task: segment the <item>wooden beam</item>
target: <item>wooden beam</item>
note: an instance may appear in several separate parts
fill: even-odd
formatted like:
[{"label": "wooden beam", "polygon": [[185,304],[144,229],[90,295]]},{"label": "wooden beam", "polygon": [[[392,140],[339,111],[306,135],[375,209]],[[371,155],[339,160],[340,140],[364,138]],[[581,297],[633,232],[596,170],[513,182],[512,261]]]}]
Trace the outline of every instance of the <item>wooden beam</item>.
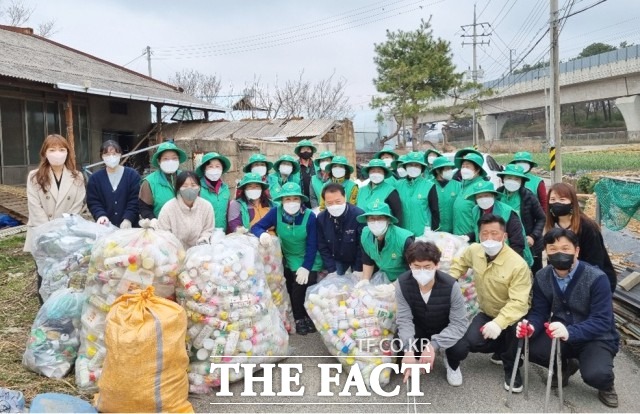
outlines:
[{"label": "wooden beam", "polygon": [[71,149],[71,154],[73,161],[73,165],[75,166],[76,157],[75,154],[75,143],[73,125],[73,114],[72,97],[69,93],[67,96],[67,101],[65,105],[65,111],[66,133],[66,137],[68,142]]},{"label": "wooden beam", "polygon": [[[154,104],[154,105],[156,109],[156,136],[155,143],[153,144],[158,144],[163,142],[162,133],[162,115],[161,110],[163,106],[162,104]],[[150,144],[151,146],[151,141]]]}]

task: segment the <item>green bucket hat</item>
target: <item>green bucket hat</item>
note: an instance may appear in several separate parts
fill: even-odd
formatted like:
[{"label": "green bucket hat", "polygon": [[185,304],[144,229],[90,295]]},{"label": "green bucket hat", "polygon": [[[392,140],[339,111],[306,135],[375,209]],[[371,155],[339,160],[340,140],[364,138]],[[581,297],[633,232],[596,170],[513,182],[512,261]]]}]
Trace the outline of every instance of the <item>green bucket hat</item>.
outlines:
[{"label": "green bucket hat", "polygon": [[320,153],[318,155],[313,161],[316,167],[319,168],[319,161],[327,158],[331,158],[331,160],[334,156],[334,155],[331,151],[325,150],[327,151],[323,151]]},{"label": "green bucket hat", "polygon": [[537,163],[533,161],[533,159],[531,153],[525,151],[521,151],[514,154],[514,159],[509,163],[511,164],[519,162],[525,162],[529,163],[533,167],[537,166]]},{"label": "green bucket hat", "polygon": [[364,214],[357,216],[357,221],[360,223],[366,223],[369,216],[384,216],[389,218],[393,224],[397,224],[398,219],[392,215],[389,206],[385,202],[373,201],[366,206],[364,210]]},{"label": "green bucket hat", "polygon": [[259,174],[248,172],[250,173],[245,173],[243,177],[238,185],[238,188],[241,188],[249,184],[258,184],[262,186],[263,190],[269,187],[267,183],[262,181],[261,177]]},{"label": "green bucket hat", "polygon": [[434,154],[438,157],[442,157],[442,153],[434,149],[429,149],[425,152],[424,156],[424,160],[428,165],[428,161],[427,161],[430,154]]},{"label": "green bucket hat", "polygon": [[404,159],[403,164],[415,163],[420,164],[423,168],[428,168],[428,166],[426,162],[425,161],[425,156],[420,152],[411,152],[407,154],[406,154]]},{"label": "green bucket hat", "polygon": [[507,164],[502,172],[498,172],[497,175],[501,177],[508,176],[513,176],[521,178],[524,181],[529,181],[529,177],[525,175],[524,171],[521,166],[520,166],[513,164]]},{"label": "green bucket hat", "polygon": [[442,168],[447,167],[455,168],[455,164],[446,157],[444,156],[440,156],[434,160],[432,166],[431,172],[434,176],[435,175],[438,169]]},{"label": "green bucket hat", "polygon": [[384,149],[375,153],[374,156],[375,159],[380,159],[380,157],[384,154],[389,154],[393,156],[394,160],[398,160],[399,156],[399,155],[392,150],[388,149]]},{"label": "green bucket hat", "polygon": [[471,190],[472,192],[465,197],[468,199],[475,199],[475,196],[482,193],[493,193],[496,197],[499,193],[495,190],[492,182],[482,180],[474,185]]},{"label": "green bucket hat", "polygon": [[385,162],[380,159],[371,159],[368,164],[363,166],[362,169],[363,176],[368,177],[369,173],[369,169],[376,167],[378,168],[382,168],[385,172],[385,178],[389,178],[392,174],[390,170],[386,165]]},{"label": "green bucket hat", "polygon": [[266,156],[262,154],[258,153],[251,155],[247,163],[243,168],[243,172],[247,173],[251,171],[251,167],[253,163],[262,162],[260,163],[265,163],[267,168],[267,172],[271,170],[273,167],[273,163],[267,160]]},{"label": "green bucket hat", "polygon": [[204,175],[205,169],[208,162],[215,159],[219,160],[223,166],[223,174],[230,170],[231,164],[228,158],[216,152],[210,152],[203,155],[202,159],[195,172],[201,179]]},{"label": "green bucket hat", "polygon": [[476,153],[471,152],[464,155],[461,159],[455,158],[455,166],[460,169],[463,161],[469,161],[473,163],[480,168],[480,176],[486,176],[487,174],[483,168],[484,158],[480,155]]},{"label": "green bucket hat", "polygon": [[343,156],[334,156],[332,160],[325,168],[325,172],[330,172],[333,166],[336,165],[340,165],[345,167],[349,174],[353,173],[354,169],[351,165],[349,165],[347,158]]},{"label": "green bucket hat", "polygon": [[298,172],[299,172],[300,168],[298,161],[292,156],[287,154],[283,154],[273,165],[274,171],[278,172],[279,174],[279,167],[282,162],[289,162],[293,164],[292,175]]},{"label": "green bucket hat", "polygon": [[273,198],[275,202],[276,201],[281,199],[285,197],[295,196],[300,197],[302,202],[308,201],[308,197],[303,194],[300,185],[292,182],[289,182],[284,184],[281,188],[281,190],[278,195]]},{"label": "green bucket hat", "polygon": [[174,151],[178,154],[179,160],[180,163],[184,163],[187,159],[186,153],[172,142],[164,142],[158,147],[156,151],[153,155],[151,161],[152,166],[156,168],[160,168],[159,159],[162,153],[169,150]]},{"label": "green bucket hat", "polygon": [[404,164],[407,157],[407,154],[404,154],[399,156],[398,160],[394,161],[394,162],[392,165],[393,168],[396,169],[400,167]]},{"label": "green bucket hat", "polygon": [[299,141],[294,149],[294,153],[299,156],[300,150],[303,147],[310,147],[312,151],[312,154],[315,154],[317,151],[317,149],[310,140],[301,140],[303,141]]},{"label": "green bucket hat", "polygon": [[461,149],[456,152],[454,157],[454,161],[457,165],[458,160],[461,159],[468,154],[472,153],[476,154],[481,157],[482,157],[482,153],[477,150],[473,147],[466,147]]}]

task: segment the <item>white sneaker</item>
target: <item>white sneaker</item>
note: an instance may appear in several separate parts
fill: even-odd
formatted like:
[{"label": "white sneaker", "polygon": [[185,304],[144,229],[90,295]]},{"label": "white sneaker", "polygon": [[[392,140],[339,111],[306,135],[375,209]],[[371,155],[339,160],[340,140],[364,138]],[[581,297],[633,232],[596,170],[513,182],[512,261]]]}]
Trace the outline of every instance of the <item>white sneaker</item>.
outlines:
[{"label": "white sneaker", "polygon": [[447,372],[447,379],[448,383],[452,386],[461,386],[463,381],[462,373],[461,372],[461,371],[459,366],[456,370],[454,370],[449,366],[448,361],[446,355],[444,357],[444,362]]}]

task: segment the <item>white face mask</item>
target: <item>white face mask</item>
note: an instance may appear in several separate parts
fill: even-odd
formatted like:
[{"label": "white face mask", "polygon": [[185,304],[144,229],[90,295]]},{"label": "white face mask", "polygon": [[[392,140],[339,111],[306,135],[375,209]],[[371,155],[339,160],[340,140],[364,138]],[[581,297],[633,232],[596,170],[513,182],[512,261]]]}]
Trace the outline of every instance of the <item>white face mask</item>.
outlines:
[{"label": "white face mask", "polygon": [[57,151],[53,153],[47,153],[46,157],[48,161],[51,166],[60,166],[64,165],[65,162],[67,157],[67,153],[65,152]]},{"label": "white face mask", "polygon": [[179,165],[179,161],[177,160],[166,160],[160,162],[160,167],[163,172],[167,174],[171,174],[175,173],[178,169]]},{"label": "white face mask", "polygon": [[222,174],[222,169],[218,168],[214,168],[210,169],[205,170],[205,177],[211,181],[218,181],[220,178]]},{"label": "white face mask", "polygon": [[510,192],[515,192],[519,190],[521,186],[521,182],[519,180],[509,179],[505,179],[503,182],[505,189]]},{"label": "white face mask", "polygon": [[283,204],[283,208],[286,213],[290,215],[294,215],[300,211],[301,203],[299,202],[286,202],[284,203]]},{"label": "white face mask", "polygon": [[262,193],[262,189],[246,189],[244,193],[249,200],[255,200],[259,199]]},{"label": "white face mask", "polygon": [[408,174],[405,168],[403,167],[398,167],[396,170],[397,173],[400,178],[405,178]]},{"label": "white face mask", "polygon": [[466,168],[460,168],[461,177],[462,179],[467,180],[472,179],[475,175],[475,171],[469,168],[464,167]]},{"label": "white face mask", "polygon": [[264,176],[267,172],[267,167],[265,166],[254,166],[251,168],[251,172],[260,175],[261,177]]},{"label": "white face mask", "polygon": [[384,179],[384,174],[378,173],[371,173],[373,174],[369,174],[369,178],[372,183],[377,184],[381,183]]},{"label": "white face mask", "polygon": [[346,169],[343,167],[332,167],[331,171],[333,176],[334,177],[340,179],[338,178],[343,178],[346,174]]},{"label": "white face mask", "polygon": [[433,163],[437,157],[438,156],[428,156],[427,161],[429,165],[433,164]]},{"label": "white face mask", "polygon": [[102,157],[106,166],[110,168],[114,168],[119,165],[119,164],[121,157],[120,155],[105,155]]},{"label": "white face mask", "polygon": [[478,205],[482,210],[486,210],[490,208],[494,205],[495,199],[494,201],[494,197],[488,196],[486,197],[481,197],[476,199],[476,202]]},{"label": "white face mask", "polygon": [[377,220],[375,221],[369,221],[368,220],[367,225],[369,229],[374,236],[379,237],[385,234],[388,227],[388,224],[387,220]]},{"label": "white face mask", "polygon": [[330,215],[334,217],[338,217],[342,215],[346,209],[346,202],[345,204],[341,204],[328,206],[326,208]]},{"label": "white face mask", "polygon": [[435,269],[433,270],[422,269],[418,270],[411,270],[413,278],[418,282],[419,286],[420,285],[424,286],[431,282],[434,279],[436,270]]},{"label": "white face mask", "polygon": [[329,163],[330,162],[324,161],[322,162],[320,162],[319,165],[320,170],[324,172],[326,167]]},{"label": "white face mask", "polygon": [[410,178],[415,178],[421,175],[422,173],[422,169],[419,167],[414,166],[410,166],[406,168],[407,173]]},{"label": "white face mask", "polygon": [[492,240],[487,240],[482,242],[481,241],[481,245],[487,255],[491,257],[495,256],[501,251],[503,244],[503,243],[498,241]]},{"label": "white face mask", "polygon": [[455,173],[455,170],[451,169],[449,170],[443,171],[442,175],[445,180],[452,180]]},{"label": "white face mask", "polygon": [[393,162],[393,158],[387,158],[383,159],[383,161],[387,167],[391,167],[391,166]]},{"label": "white face mask", "polygon": [[289,175],[292,173],[293,169],[294,168],[290,165],[282,165],[282,163],[279,167],[279,172],[284,175]]},{"label": "white face mask", "polygon": [[530,172],[531,166],[529,163],[525,162],[516,162],[515,164],[516,166],[520,166],[523,170],[524,173]]}]

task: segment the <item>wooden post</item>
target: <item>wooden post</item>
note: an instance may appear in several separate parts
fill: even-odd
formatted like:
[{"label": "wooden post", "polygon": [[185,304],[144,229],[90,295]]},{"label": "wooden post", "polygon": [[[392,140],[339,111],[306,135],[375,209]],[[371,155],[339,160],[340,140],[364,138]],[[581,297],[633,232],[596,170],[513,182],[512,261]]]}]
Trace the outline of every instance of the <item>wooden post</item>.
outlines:
[{"label": "wooden post", "polygon": [[73,165],[75,165],[76,158],[75,151],[75,143],[73,125],[73,113],[72,98],[70,94],[68,94],[65,109],[66,134],[66,137],[69,144],[71,150],[71,154],[73,161]]},{"label": "wooden post", "polygon": [[154,105],[156,109],[156,119],[157,129],[155,143],[148,143],[151,145],[162,143],[163,139],[162,138],[162,117],[161,110],[163,105],[161,104],[154,104]]}]

